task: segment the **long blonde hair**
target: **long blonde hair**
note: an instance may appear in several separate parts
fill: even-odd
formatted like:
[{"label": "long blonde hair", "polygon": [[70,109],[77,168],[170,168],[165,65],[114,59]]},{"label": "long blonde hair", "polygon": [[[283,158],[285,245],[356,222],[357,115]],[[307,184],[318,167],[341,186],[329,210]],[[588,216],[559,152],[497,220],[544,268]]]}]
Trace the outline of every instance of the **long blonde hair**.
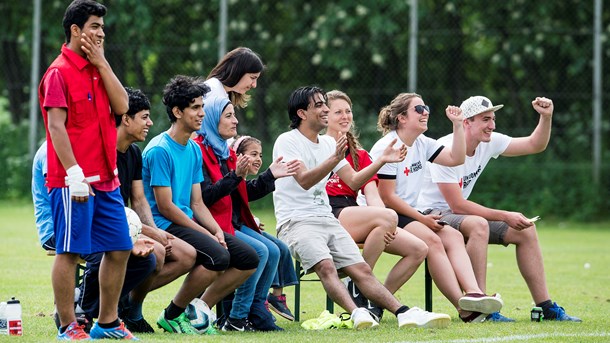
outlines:
[{"label": "long blonde hair", "polygon": [[406,113],[410,105],[412,99],[416,97],[421,98],[420,94],[412,93],[400,93],[391,101],[389,105],[383,107],[379,113],[378,118],[377,129],[385,135],[390,131],[398,129],[398,119],[397,119],[400,114]]},{"label": "long blonde hair", "polygon": [[[358,134],[355,127],[355,122],[353,119],[350,129],[346,134],[347,142],[348,140],[349,153],[352,158],[354,166],[354,170],[359,171],[359,165],[358,150],[363,148],[358,140]],[[326,93],[327,101],[329,103],[334,100],[342,100],[346,101],[349,105],[351,110],[352,104],[351,100],[347,94],[341,91],[337,90],[333,90]]]}]

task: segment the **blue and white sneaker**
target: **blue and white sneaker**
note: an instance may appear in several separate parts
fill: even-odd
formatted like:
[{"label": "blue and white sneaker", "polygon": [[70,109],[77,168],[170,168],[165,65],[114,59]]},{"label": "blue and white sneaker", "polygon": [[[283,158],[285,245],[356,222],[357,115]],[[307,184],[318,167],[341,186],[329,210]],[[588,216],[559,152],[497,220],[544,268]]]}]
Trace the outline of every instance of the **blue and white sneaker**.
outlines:
[{"label": "blue and white sneaker", "polygon": [[140,340],[134,336],[125,326],[123,322],[117,327],[111,328],[106,329],[99,326],[97,322],[96,322],[91,329],[90,334],[91,339],[115,339],[136,340]]},{"label": "blue and white sneaker", "polygon": [[552,306],[544,313],[544,320],[566,321],[577,322],[583,322],[580,318],[568,315],[566,313],[563,307],[560,307],[555,301]]},{"label": "blue and white sneaker", "polygon": [[515,320],[504,316],[499,312],[495,312],[488,315],[487,316],[484,321],[487,322],[515,322]]}]

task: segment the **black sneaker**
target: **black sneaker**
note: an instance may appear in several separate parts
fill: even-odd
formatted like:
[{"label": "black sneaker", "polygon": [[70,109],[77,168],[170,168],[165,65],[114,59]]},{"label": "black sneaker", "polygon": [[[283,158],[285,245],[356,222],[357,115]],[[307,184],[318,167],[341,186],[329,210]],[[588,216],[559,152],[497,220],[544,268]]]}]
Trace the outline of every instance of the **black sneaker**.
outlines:
[{"label": "black sneaker", "polygon": [[282,317],[290,321],[294,321],[294,317],[293,315],[287,306],[286,301],[286,297],[284,293],[280,296],[276,296],[270,293],[267,297],[269,308],[275,312]]},{"label": "black sneaker", "polygon": [[228,317],[224,324],[222,328],[222,331],[229,331],[248,332],[252,332],[256,331],[256,330],[253,325],[249,322],[247,318],[241,319],[236,319],[229,317]]},{"label": "black sneaker", "polygon": [[128,318],[122,318],[123,321],[128,330],[132,332],[139,333],[152,333],[156,332],[154,330],[144,318],[142,318],[138,320],[132,320]]},{"label": "black sneaker", "polygon": [[368,308],[369,302],[363,294],[362,296],[362,294],[358,288],[351,279],[352,278],[348,277],[344,280],[349,294],[354,303],[355,303],[356,307],[361,307],[369,309]]},{"label": "black sneaker", "polygon": [[361,307],[367,309],[378,323],[380,322],[383,316],[383,308],[380,307],[373,302],[367,299],[360,291],[353,281],[349,277],[345,279],[346,286],[350,296],[356,305],[357,307]]}]

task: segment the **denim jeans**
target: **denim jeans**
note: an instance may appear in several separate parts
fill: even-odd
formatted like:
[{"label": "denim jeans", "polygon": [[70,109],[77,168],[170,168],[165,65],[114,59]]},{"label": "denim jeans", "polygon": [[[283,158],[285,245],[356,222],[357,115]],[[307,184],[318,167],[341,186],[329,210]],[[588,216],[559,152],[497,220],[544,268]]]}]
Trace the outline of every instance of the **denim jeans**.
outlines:
[{"label": "denim jeans", "polygon": [[288,247],[286,244],[276,237],[268,233],[263,231],[262,233],[264,237],[274,242],[278,247],[280,251],[280,257],[278,267],[271,285],[274,288],[282,288],[298,284],[298,277],[295,270],[293,260]]},{"label": "denim jeans", "polygon": [[259,263],[255,272],[236,290],[232,308],[229,317],[239,319],[247,318],[252,304],[263,304],[266,300],[269,289],[272,283],[277,270],[280,257],[280,251],[277,245],[272,241],[255,231],[243,225],[240,230],[236,230],[235,234],[237,238],[246,242],[255,249],[260,259]]}]

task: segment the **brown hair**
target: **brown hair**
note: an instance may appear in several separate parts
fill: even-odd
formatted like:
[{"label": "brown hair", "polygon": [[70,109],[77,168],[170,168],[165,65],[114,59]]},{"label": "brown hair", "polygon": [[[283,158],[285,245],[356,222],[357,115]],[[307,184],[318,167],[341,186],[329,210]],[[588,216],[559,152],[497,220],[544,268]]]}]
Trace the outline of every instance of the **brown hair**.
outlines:
[{"label": "brown hair", "polygon": [[[346,134],[349,149],[349,153],[352,158],[354,166],[354,170],[359,171],[359,165],[358,150],[363,148],[358,140],[358,134],[355,128],[355,121],[353,121],[349,131]],[[344,92],[337,90],[333,90],[326,93],[327,103],[334,100],[343,100],[347,102],[351,109],[352,105],[351,99]]]},{"label": "brown hair", "polygon": [[413,98],[417,97],[421,98],[421,96],[415,93],[399,93],[390,103],[390,104],[382,108],[378,116],[377,129],[385,135],[392,130],[396,130],[398,126],[398,122],[397,117],[401,114],[406,113],[409,107],[410,103]]},{"label": "brown hair", "polygon": [[246,151],[249,146],[253,144],[257,144],[262,146],[262,144],[260,140],[256,138],[249,136],[240,136],[234,140],[231,146],[231,147],[235,152],[237,155],[242,154]]}]

